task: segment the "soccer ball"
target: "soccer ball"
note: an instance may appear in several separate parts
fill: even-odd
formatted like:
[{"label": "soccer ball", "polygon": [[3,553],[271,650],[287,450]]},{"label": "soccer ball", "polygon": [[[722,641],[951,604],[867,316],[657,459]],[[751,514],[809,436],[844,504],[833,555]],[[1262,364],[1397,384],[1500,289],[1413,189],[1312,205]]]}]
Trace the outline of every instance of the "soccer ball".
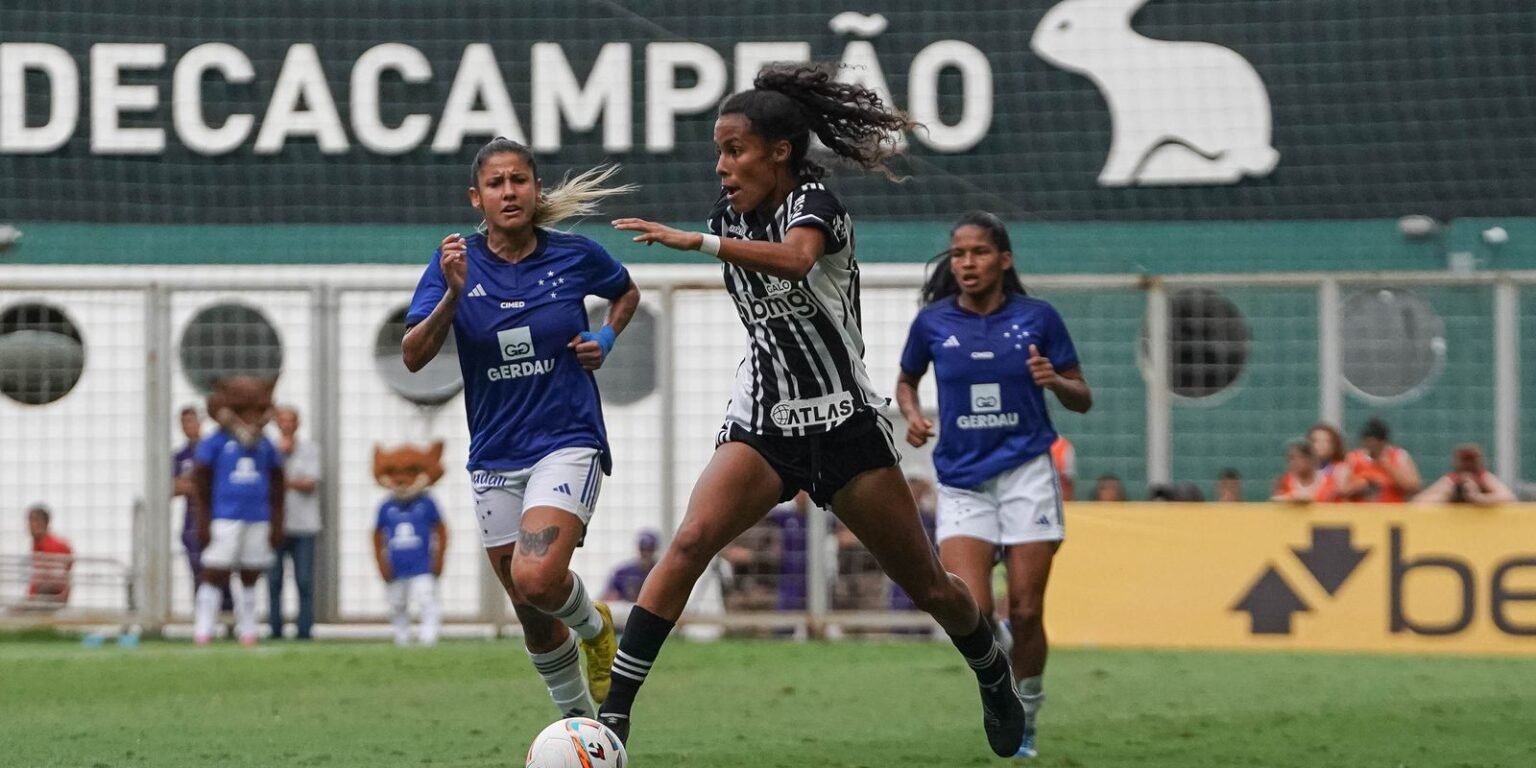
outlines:
[{"label": "soccer ball", "polygon": [[580,717],[562,719],[550,725],[535,737],[528,751],[525,768],[625,768],[628,764],[627,754],[623,745],[614,733],[596,720]]}]

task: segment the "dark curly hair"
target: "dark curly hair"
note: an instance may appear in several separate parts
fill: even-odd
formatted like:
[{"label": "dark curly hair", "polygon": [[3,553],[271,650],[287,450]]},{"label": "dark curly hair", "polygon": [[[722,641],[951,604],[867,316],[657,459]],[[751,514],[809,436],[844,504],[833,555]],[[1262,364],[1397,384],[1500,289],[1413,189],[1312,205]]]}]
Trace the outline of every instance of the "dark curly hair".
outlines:
[{"label": "dark curly hair", "polygon": [[904,113],[887,107],[878,94],[864,87],[836,81],[837,63],[778,63],[768,65],[756,76],[753,89],[729,96],[721,105],[719,115],[744,114],[753,132],[769,142],[788,141],[791,146],[790,168],[798,175],[823,176],[826,170],[807,158],[812,133],[833,153],[862,167],[896,179],[884,162],[897,154],[896,132],[919,126]]}]

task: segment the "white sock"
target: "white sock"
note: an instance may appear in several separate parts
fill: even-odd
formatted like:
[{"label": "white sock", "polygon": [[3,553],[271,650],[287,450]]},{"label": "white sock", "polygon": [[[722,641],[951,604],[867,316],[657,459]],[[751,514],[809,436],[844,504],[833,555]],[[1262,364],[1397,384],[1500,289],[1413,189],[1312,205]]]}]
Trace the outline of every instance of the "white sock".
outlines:
[{"label": "white sock", "polygon": [[571,629],[584,640],[592,640],[601,633],[603,626],[603,618],[589,597],[579,576],[572,572],[573,588],[565,603],[551,614]]},{"label": "white sock", "polygon": [[198,586],[195,596],[194,627],[194,636],[199,639],[206,639],[210,637],[219,611],[222,596],[221,589],[208,583],[203,583]]},{"label": "white sock", "polygon": [[410,644],[410,622],[408,592],[408,580],[397,580],[386,585],[391,609],[391,621],[396,645],[404,647]]},{"label": "white sock", "polygon": [[240,582],[231,585],[234,592],[234,606],[238,633],[241,638],[257,636],[256,623],[256,608],[257,596],[255,586]]},{"label": "white sock", "polygon": [[590,698],[581,666],[581,659],[575,634],[571,632],[559,647],[546,653],[535,653],[530,651],[530,656],[536,669],[544,681],[553,700],[563,716],[594,717],[597,711]]},{"label": "white sock", "polygon": [[1038,675],[1026,678],[1022,678],[1018,682],[1017,687],[1028,717],[1033,720],[1042,706],[1045,695],[1043,691],[1043,675]]},{"label": "white sock", "polygon": [[420,642],[426,646],[432,646],[436,644],[441,629],[441,616],[440,603],[437,592],[435,577],[429,575],[422,577],[422,585],[419,592],[420,627]]}]

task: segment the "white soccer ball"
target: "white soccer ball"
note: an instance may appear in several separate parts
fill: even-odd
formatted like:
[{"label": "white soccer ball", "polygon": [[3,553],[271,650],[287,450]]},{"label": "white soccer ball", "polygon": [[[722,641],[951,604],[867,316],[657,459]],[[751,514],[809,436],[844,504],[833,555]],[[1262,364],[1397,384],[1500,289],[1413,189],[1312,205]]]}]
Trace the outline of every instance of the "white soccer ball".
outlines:
[{"label": "white soccer ball", "polygon": [[623,745],[613,732],[596,720],[580,717],[562,719],[550,725],[535,737],[528,751],[525,768],[625,768],[628,764],[627,754]]}]

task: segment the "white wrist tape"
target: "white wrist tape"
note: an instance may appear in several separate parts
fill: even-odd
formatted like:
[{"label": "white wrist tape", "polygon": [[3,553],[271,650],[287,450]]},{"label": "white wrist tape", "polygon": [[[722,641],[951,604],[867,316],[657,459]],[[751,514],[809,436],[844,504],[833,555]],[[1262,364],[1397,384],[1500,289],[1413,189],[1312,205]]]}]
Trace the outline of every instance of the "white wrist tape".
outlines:
[{"label": "white wrist tape", "polygon": [[714,257],[718,257],[721,246],[721,238],[713,234],[706,233],[702,235],[702,240],[699,249],[701,252]]}]

